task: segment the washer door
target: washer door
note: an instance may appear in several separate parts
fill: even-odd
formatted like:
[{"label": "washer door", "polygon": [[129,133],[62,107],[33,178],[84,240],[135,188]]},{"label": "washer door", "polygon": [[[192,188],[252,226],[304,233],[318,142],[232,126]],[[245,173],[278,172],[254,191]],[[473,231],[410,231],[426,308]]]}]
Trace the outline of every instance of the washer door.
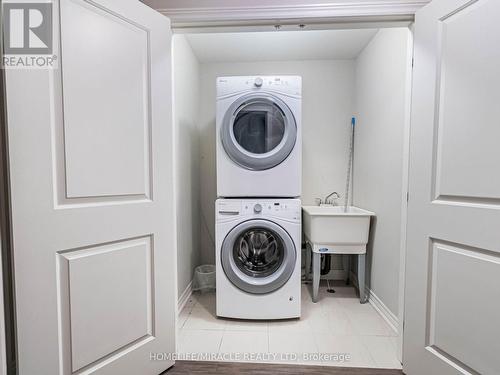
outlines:
[{"label": "washer door", "polygon": [[221,259],[223,270],[230,281],[237,287],[246,292],[254,294],[262,294],[269,293],[278,289],[286,283],[294,271],[297,256],[294,244],[287,232],[279,225],[271,221],[256,219],[241,223],[232,229],[223,241],[221,252]]},{"label": "washer door", "polygon": [[231,105],[225,115],[221,130],[221,138],[224,149],[230,158],[242,167],[252,170],[264,170],[274,167],[284,161],[292,151],[296,141],[297,133],[296,121],[289,107],[280,99],[268,93],[253,93],[241,97]]}]

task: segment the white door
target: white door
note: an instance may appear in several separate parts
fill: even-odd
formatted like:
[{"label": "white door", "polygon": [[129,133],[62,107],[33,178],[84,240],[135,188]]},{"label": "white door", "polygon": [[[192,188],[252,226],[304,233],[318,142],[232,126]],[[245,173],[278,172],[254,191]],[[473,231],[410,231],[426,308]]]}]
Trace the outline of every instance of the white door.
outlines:
[{"label": "white door", "polygon": [[11,189],[18,361],[19,375],[120,374],[140,375],[158,374],[172,365],[172,361],[151,360],[149,355],[174,352],[176,299],[171,101],[170,28],[169,20],[136,0],[62,0],[53,4],[61,6],[55,20],[60,29],[59,70],[6,70],[6,80]]},{"label": "white door", "polygon": [[500,310],[500,56],[500,0],[434,0],[416,14],[413,102],[412,107],[410,184],[408,228],[408,247],[406,263],[405,318],[403,363],[405,374],[500,374],[500,325],[498,321]]}]

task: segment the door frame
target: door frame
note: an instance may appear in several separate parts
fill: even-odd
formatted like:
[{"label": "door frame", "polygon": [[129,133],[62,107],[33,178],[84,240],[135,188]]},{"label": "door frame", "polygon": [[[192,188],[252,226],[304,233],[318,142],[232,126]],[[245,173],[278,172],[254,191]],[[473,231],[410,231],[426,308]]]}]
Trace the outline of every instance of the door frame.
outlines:
[{"label": "door frame", "polygon": [[352,0],[348,2],[340,0],[328,0],[319,5],[303,0],[302,4],[277,0],[272,0],[260,5],[227,5],[231,2],[224,0],[212,0],[208,6],[196,6],[196,1],[170,2],[169,7],[162,7],[160,1],[150,0],[141,0],[159,12],[170,18],[173,32],[211,32],[251,30],[273,30],[278,23],[281,29],[297,30],[300,25],[307,25],[308,29],[367,27],[373,27],[381,22],[389,24],[393,27],[413,22],[416,11],[432,0],[375,0],[367,2],[366,0]]},{"label": "door frame", "polygon": [[[11,269],[7,261],[10,257],[10,203],[8,191],[9,187],[8,178],[8,167],[7,128],[5,79],[4,70],[0,68],[0,91],[2,94],[2,100],[0,100],[0,195],[0,296],[0,375],[7,375],[8,361],[10,350],[7,345],[10,340],[11,345],[15,345],[12,341],[7,338],[7,315],[5,314],[6,308],[11,308],[10,304],[11,300],[5,298],[4,290],[12,285],[6,283],[12,280],[11,273],[6,274],[5,269]],[[3,51],[0,49],[0,58],[3,58]]]},{"label": "door frame", "polygon": [[349,29],[406,27],[409,29],[407,62],[408,66],[406,80],[403,160],[401,202],[400,251],[398,301],[397,353],[398,359],[402,364],[405,295],[407,218],[408,209],[410,132],[412,79],[413,75],[413,33],[414,13],[433,0],[419,0],[415,1],[401,0],[379,0],[367,4],[360,0],[354,0],[348,4],[337,1],[338,4],[318,6],[307,4],[293,6],[243,7],[211,7],[155,8],[156,10],[170,18],[174,34],[240,32],[289,31],[299,31],[303,24],[309,30]]},{"label": "door frame", "polygon": [[405,86],[406,90],[404,133],[403,165],[402,192],[400,242],[400,258],[398,304],[398,358],[401,363],[403,362],[403,340],[405,300],[406,266],[407,240],[407,224],[408,214],[409,192],[410,149],[411,135],[411,107],[413,76],[414,36],[414,29],[413,24],[409,25],[407,60],[407,73]]}]

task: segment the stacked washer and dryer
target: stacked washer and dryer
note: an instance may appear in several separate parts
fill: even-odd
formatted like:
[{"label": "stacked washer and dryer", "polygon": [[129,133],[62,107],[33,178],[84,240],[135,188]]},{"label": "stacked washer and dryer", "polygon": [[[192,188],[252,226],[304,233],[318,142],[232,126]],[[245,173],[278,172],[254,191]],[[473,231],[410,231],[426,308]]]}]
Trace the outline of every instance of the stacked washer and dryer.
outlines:
[{"label": "stacked washer and dryer", "polygon": [[218,316],[243,319],[279,319],[300,317],[301,261],[301,77],[293,76],[219,77],[217,81],[217,110],[216,115],[217,149],[216,253],[216,311]]}]

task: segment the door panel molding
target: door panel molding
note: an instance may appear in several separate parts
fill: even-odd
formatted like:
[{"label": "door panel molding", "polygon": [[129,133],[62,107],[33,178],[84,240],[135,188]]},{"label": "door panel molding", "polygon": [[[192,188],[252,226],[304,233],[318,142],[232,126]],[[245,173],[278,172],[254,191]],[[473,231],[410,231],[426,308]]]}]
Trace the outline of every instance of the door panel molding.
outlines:
[{"label": "door panel molding", "polygon": [[[494,172],[497,168],[496,163],[500,156],[496,142],[498,136],[494,128],[487,128],[486,120],[500,116],[500,112],[490,92],[495,91],[500,80],[495,74],[496,64],[500,59],[500,53],[486,52],[477,42],[481,32],[476,25],[482,22],[492,22],[481,18],[481,13],[494,13],[494,3],[487,0],[471,0],[456,9],[452,8],[443,16],[437,20],[437,35],[435,107],[434,141],[433,150],[433,199],[442,202],[452,202],[463,205],[500,205],[500,177]],[[467,108],[467,106],[476,110],[460,111],[457,108]],[[485,176],[484,172],[485,166],[492,171]],[[490,59],[492,64],[484,63]],[[475,93],[472,100],[470,92]],[[483,8],[490,7],[491,11]]]},{"label": "door panel molding", "polygon": [[[71,0],[61,4],[60,14],[65,16],[60,19],[61,36],[58,41],[61,53],[58,70],[52,71],[51,94],[53,113],[54,188],[55,206],[94,204],[110,204],[127,201],[146,201],[152,199],[151,148],[151,74],[150,70],[151,54],[150,30],[96,2],[87,0]],[[118,53],[107,56],[95,56],[85,51],[94,52],[99,48],[100,40],[89,38],[77,40],[69,34],[74,23],[79,22],[75,15],[81,13],[81,9],[97,22],[102,16],[116,24],[115,31],[132,32],[127,39],[134,54],[117,45]],[[131,73],[140,72],[139,76],[113,77],[114,67],[124,64],[141,49],[143,54],[136,69],[131,69]],[[113,98],[127,87],[112,87],[120,82],[124,85],[138,85],[138,96],[134,102],[141,103],[136,107],[131,103],[124,105]],[[82,99],[85,95],[102,88],[108,91],[106,102],[96,99],[92,105]],[[112,152],[110,142],[119,142],[128,149],[126,160]],[[71,68],[78,64],[86,65],[88,73],[83,78],[75,74],[77,70]],[[134,121],[134,116],[145,123],[140,135],[138,128],[133,129],[130,124]],[[118,128],[108,119],[121,116]],[[92,147],[94,156],[88,156],[87,147]],[[104,80],[104,74],[98,74],[104,70],[109,73]]]},{"label": "door panel molding", "polygon": [[[495,370],[490,364],[496,362],[499,367],[500,362],[497,358],[495,346],[500,329],[496,329],[493,325],[486,330],[478,325],[475,320],[488,321],[495,317],[494,297],[497,287],[500,282],[500,254],[490,250],[439,239],[431,238],[429,242],[429,255],[426,336],[426,349],[432,354],[464,373],[489,373]],[[482,352],[484,356],[489,356],[488,362],[473,356],[474,349]],[[469,319],[470,305],[478,307],[474,319]],[[463,336],[468,338],[466,342],[460,340]]]},{"label": "door panel molding", "polygon": [[[79,373],[96,367],[105,360],[114,360],[133,348],[137,348],[155,337],[154,320],[154,288],[153,233],[142,237],[124,239],[101,244],[97,244],[58,252],[56,256],[57,267],[59,275],[58,284],[59,328],[62,347],[68,348],[68,356],[61,356],[60,360],[64,367],[71,368],[72,373]],[[145,310],[134,310],[130,302],[131,297],[146,298],[136,304],[139,308],[142,303]],[[113,264],[112,268],[101,268],[102,273],[97,272],[102,261],[102,257],[109,264]],[[85,293],[84,288],[93,285],[95,292],[91,294]],[[99,327],[107,316],[109,319],[103,327],[108,335]],[[93,307],[91,315],[88,310],[83,316],[80,312]],[[137,296],[130,296],[134,288]],[[135,332],[131,334],[130,325]],[[125,326],[119,327],[120,322]],[[91,278],[86,277],[91,274]],[[82,358],[81,353],[85,353]]]}]

